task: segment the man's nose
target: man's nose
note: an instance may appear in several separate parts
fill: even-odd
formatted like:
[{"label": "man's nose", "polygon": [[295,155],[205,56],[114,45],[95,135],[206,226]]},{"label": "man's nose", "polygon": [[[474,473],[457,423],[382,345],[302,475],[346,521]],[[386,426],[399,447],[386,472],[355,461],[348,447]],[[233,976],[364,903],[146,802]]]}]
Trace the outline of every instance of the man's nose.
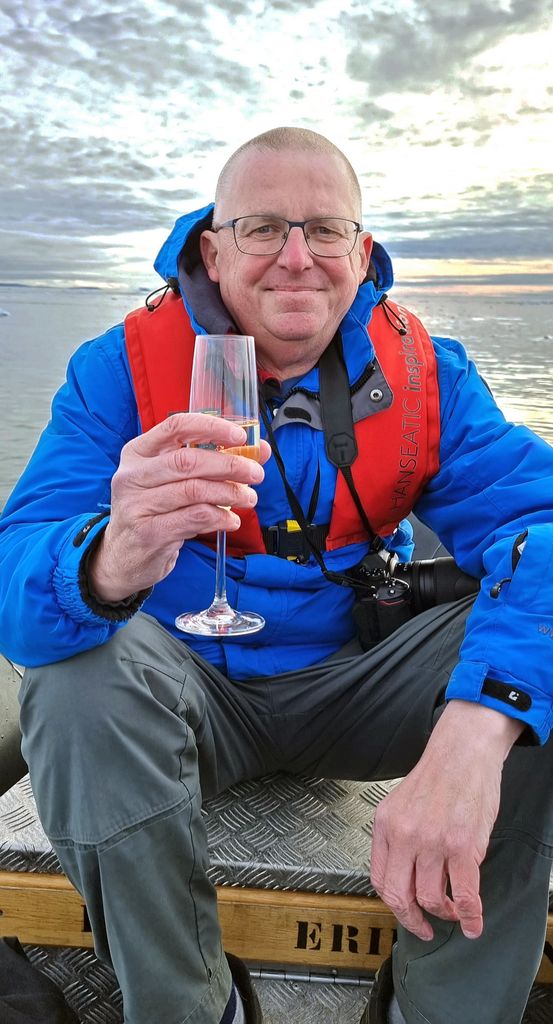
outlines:
[{"label": "man's nose", "polygon": [[312,255],[307,244],[302,228],[297,226],[290,229],[285,243],[279,254],[278,261],[279,265],[285,266],[289,269],[297,270],[312,266],[313,262]]}]

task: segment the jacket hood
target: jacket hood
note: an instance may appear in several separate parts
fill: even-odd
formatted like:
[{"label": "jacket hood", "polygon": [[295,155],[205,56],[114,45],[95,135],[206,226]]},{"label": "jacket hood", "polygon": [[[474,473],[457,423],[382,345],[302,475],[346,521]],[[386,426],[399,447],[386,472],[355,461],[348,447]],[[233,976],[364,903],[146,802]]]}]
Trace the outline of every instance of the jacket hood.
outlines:
[{"label": "jacket hood", "polygon": [[187,249],[194,251],[195,263],[200,259],[199,248],[199,234],[211,226],[214,204],[212,203],[202,208],[178,218],[171,232],[161,248],[154,263],[154,267],[157,273],[166,281],[171,277],[178,278],[179,272],[179,259],[188,241]]}]

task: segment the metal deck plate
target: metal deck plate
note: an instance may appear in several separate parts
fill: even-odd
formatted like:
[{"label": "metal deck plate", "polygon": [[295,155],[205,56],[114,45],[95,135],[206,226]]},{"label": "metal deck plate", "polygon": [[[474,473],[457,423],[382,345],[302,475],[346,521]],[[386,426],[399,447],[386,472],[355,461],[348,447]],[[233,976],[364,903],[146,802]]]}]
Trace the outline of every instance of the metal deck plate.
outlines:
[{"label": "metal deck plate", "polygon": [[[348,1024],[358,1024],[369,998],[370,989],[310,983],[263,980],[257,983],[257,989],[262,1007],[264,1024]],[[553,995],[543,990],[533,992],[522,1024],[553,1024]],[[479,1024],[475,1020],[466,1024]],[[439,1024],[448,1024],[444,1021]]]},{"label": "metal deck plate", "polygon": [[[281,980],[270,980],[266,977],[257,978],[254,970],[254,982],[262,1007],[264,1024],[358,1024],[370,995],[370,985],[360,987],[338,984]],[[26,952],[32,962],[49,976],[64,991],[67,1001],[77,1014],[81,1024],[123,1024],[121,997],[113,973],[101,965],[89,950],[48,949],[26,946]],[[550,1024],[553,1020],[553,989],[535,986],[531,994],[522,1024]],[[474,1020],[466,1024],[478,1024]]]},{"label": "metal deck plate", "polygon": [[[374,894],[368,874],[373,816],[378,803],[395,782],[362,783],[300,778],[278,773],[265,779],[238,784],[205,804],[205,813],[211,863],[209,875],[214,884],[369,895]],[[59,862],[39,822],[28,776],[0,798],[0,870],[60,872]]]}]

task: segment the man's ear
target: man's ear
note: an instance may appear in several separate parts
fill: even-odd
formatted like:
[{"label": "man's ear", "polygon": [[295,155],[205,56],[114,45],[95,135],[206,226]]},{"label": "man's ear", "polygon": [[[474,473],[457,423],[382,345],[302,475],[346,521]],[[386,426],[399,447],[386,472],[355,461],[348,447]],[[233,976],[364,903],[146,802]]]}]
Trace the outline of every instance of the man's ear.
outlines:
[{"label": "man's ear", "polygon": [[360,282],[363,282],[366,278],[369,266],[373,243],[373,238],[370,232],[361,232],[359,237],[360,251]]},{"label": "man's ear", "polygon": [[203,262],[210,280],[219,284],[219,275],[217,263],[218,251],[218,233],[207,230],[202,232],[200,239],[200,250]]}]

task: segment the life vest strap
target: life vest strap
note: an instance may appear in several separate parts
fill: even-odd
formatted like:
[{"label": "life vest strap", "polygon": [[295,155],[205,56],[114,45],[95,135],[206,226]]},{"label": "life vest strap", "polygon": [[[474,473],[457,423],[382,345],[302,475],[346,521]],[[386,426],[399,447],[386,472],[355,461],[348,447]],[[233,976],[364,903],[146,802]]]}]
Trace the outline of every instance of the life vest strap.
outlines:
[{"label": "life vest strap", "polygon": [[324,550],[330,524],[315,525],[310,523],[304,530],[296,520],[286,519],[271,527],[260,527],[267,553],[301,563],[307,563],[312,553],[312,549],[306,536],[306,531],[310,541],[320,550]]}]

